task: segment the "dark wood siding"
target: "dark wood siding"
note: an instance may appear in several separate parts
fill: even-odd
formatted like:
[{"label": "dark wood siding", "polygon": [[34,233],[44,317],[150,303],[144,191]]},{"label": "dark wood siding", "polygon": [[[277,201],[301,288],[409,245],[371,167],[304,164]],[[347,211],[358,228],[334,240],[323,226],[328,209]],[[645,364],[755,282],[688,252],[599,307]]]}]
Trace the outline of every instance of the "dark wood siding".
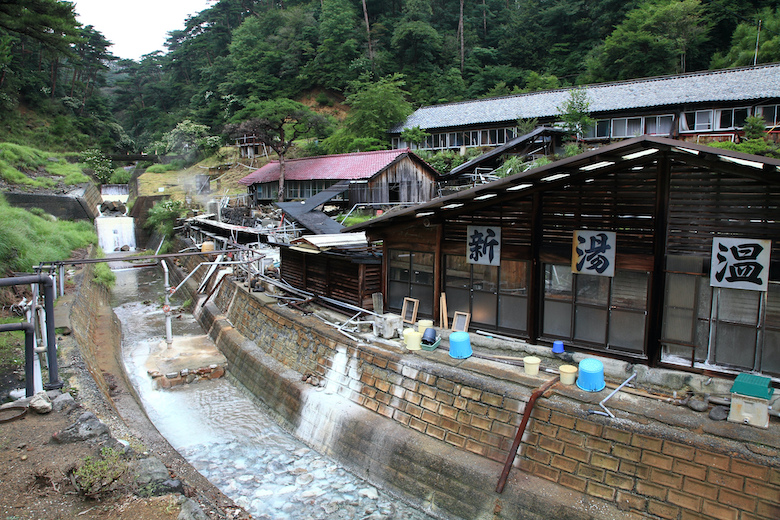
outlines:
[{"label": "dark wood siding", "polygon": [[381,264],[364,264],[352,262],[350,258],[325,254],[309,254],[283,247],[280,252],[281,264],[280,270],[283,279],[294,287],[319,295],[328,297],[373,311],[372,293],[381,292]]},{"label": "dark wood siding", "polygon": [[777,224],[780,220],[780,186],[764,183],[743,177],[693,168],[678,168],[672,171],[669,217],[668,246],[667,254],[705,256],[708,260],[711,254],[713,236],[719,235],[772,240],[772,262],[780,261],[780,238],[777,234]]}]

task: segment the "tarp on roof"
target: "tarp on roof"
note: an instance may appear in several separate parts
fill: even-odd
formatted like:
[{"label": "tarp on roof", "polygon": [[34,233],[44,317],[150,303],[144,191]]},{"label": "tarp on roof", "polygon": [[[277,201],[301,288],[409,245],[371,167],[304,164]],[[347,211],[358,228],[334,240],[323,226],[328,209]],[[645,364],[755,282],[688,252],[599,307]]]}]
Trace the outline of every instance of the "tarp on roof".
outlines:
[{"label": "tarp on roof", "polygon": [[346,190],[349,186],[349,180],[343,180],[316,194],[312,197],[304,201],[298,202],[278,202],[274,204],[283,211],[288,219],[294,220],[315,234],[320,234],[339,233],[343,226],[316,208],[325,203]]},{"label": "tarp on roof", "polygon": [[[386,168],[401,156],[410,153],[410,149],[396,149],[344,154],[285,160],[285,180],[354,180],[369,179]],[[247,185],[278,181],[280,173],[280,166],[278,161],[272,161],[238,181],[240,184]]]}]

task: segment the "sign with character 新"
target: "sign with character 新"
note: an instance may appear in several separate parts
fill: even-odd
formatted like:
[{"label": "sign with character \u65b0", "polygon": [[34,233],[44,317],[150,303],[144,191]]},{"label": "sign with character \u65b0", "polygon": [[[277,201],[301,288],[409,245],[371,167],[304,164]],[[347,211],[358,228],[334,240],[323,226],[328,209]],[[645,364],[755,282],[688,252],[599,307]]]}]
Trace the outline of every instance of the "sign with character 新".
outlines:
[{"label": "sign with character \u65b0", "polygon": [[490,226],[467,226],[467,249],[466,254],[468,263],[485,265],[500,266],[501,248],[501,228]]}]

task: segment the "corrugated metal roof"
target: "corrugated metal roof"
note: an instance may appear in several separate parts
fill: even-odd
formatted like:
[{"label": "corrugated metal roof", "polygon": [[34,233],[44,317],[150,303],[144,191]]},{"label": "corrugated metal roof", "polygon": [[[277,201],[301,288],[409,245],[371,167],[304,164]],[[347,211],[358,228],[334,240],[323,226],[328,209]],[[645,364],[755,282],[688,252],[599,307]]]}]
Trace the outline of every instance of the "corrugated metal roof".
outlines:
[{"label": "corrugated metal roof", "polygon": [[[366,152],[291,159],[285,161],[285,180],[350,180],[369,179],[388,166],[402,155],[409,153],[410,149],[397,149]],[[278,181],[280,172],[279,161],[272,161],[237,182],[247,185]]]},{"label": "corrugated metal roof", "polygon": [[362,246],[364,247],[368,245],[365,232],[358,232],[354,233],[344,233],[317,235],[307,235],[291,241],[291,244],[299,245],[306,243],[320,249],[343,246],[351,247],[354,246]]},{"label": "corrugated metal roof", "polygon": [[[691,103],[722,101],[745,101],[780,97],[780,63],[759,66],[659,77],[585,86],[591,102],[590,113],[597,113],[631,109],[670,106]],[[519,118],[536,118],[551,117],[560,113],[559,107],[568,99],[571,88],[423,107],[417,110],[403,123],[392,129],[390,133],[400,133],[403,129],[417,127],[424,129],[443,128],[513,121]]]}]

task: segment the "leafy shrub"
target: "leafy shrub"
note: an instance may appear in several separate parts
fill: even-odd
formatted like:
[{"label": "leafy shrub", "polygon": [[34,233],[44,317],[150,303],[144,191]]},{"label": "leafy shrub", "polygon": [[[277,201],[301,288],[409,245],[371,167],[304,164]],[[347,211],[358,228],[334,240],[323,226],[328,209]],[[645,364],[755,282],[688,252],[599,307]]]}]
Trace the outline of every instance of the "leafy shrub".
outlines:
[{"label": "leafy shrub", "polygon": [[121,458],[121,454],[112,448],[103,447],[99,458],[89,456],[85,458],[83,464],[73,472],[74,479],[79,490],[84,495],[93,498],[97,498],[102,494],[110,490],[112,485],[124,474],[127,468],[127,463]]},{"label": "leafy shrub", "polygon": [[111,289],[116,281],[116,274],[109,268],[107,263],[102,262],[95,264],[93,272],[93,282],[107,289]]},{"label": "leafy shrub", "polygon": [[102,154],[100,150],[94,148],[83,151],[80,157],[82,162],[88,165],[94,172],[94,174],[100,183],[108,183],[113,173],[113,169],[110,160]]},{"label": "leafy shrub", "polygon": [[116,169],[110,178],[110,183],[115,184],[127,184],[131,180],[132,174],[124,169]]},{"label": "leafy shrub", "polygon": [[333,106],[333,101],[329,98],[325,92],[320,92],[316,97],[316,101],[319,105],[324,106]]},{"label": "leafy shrub", "polygon": [[148,212],[148,216],[145,224],[145,228],[154,230],[168,239],[173,237],[176,220],[184,215],[186,208],[182,200],[165,200],[155,204]]}]

